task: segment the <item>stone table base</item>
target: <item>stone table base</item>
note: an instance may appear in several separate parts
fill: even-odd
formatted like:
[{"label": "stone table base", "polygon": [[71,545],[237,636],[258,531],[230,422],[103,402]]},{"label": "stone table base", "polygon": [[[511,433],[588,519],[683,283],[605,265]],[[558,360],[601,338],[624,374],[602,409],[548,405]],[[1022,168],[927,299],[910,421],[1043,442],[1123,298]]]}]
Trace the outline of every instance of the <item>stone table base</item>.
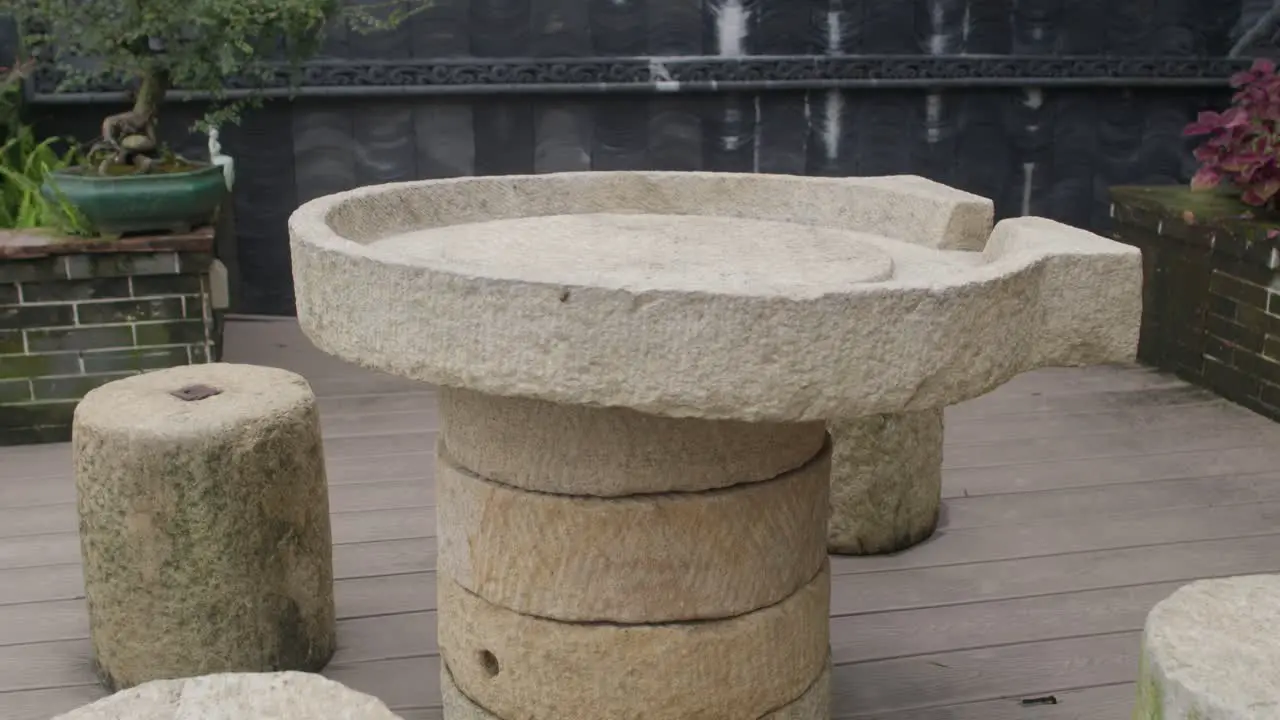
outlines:
[{"label": "stone table base", "polygon": [[[628,410],[585,408],[442,388],[438,474],[438,637],[447,675],[469,701],[446,706],[446,718],[494,717],[509,720],[588,717],[616,720],[673,720],[694,717],[807,719],[826,717],[825,667],[829,657],[828,623],[830,583],[825,550],[829,457],[823,423],[769,424],[662,418]],[[794,703],[803,714],[770,715]]]},{"label": "stone table base", "polygon": [[943,445],[943,411],[939,409],[920,412],[873,416],[829,423],[833,446],[831,485],[831,516],[828,528],[828,549],[833,554],[865,555],[895,552],[916,545],[931,536],[937,525],[941,501],[941,469]]},{"label": "stone table base", "polygon": [[263,718],[274,720],[400,720],[381,700],[352,690],[320,675],[298,672],[274,673],[223,673],[191,678],[153,681],[122,691],[89,705],[59,716],[53,720],[257,720]]},{"label": "stone table base", "polygon": [[[830,716],[830,683],[831,667],[829,661],[820,676],[795,700],[778,709],[761,716],[758,720],[828,720]],[[440,678],[444,715],[451,720],[501,720],[460,691],[447,667],[442,665]],[[579,708],[579,710],[563,717],[598,717],[588,708]]]},{"label": "stone table base", "polygon": [[1280,716],[1280,575],[1259,575],[1199,581],[1183,587],[1155,607],[1149,615],[1145,626],[1138,701],[1133,720],[1273,720]]}]

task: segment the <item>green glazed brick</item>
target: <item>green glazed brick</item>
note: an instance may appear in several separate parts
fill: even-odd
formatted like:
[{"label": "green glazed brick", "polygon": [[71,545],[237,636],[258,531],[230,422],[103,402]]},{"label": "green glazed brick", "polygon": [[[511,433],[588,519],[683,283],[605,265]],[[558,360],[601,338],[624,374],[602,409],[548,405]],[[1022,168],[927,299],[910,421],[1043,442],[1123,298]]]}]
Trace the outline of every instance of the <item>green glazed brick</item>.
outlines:
[{"label": "green glazed brick", "polygon": [[14,429],[50,426],[71,425],[77,401],[57,401],[55,402],[36,402],[4,406],[0,413],[0,429]]},{"label": "green glazed brick", "polygon": [[83,354],[84,373],[125,372],[137,372],[181,366],[191,364],[187,345],[163,348],[135,348],[124,350],[89,352]]},{"label": "green glazed brick", "polygon": [[205,334],[203,322],[197,320],[183,320],[179,321],[150,323],[140,323],[136,325],[136,344],[140,347],[159,345],[196,344],[204,342]]},{"label": "green glazed brick", "polygon": [[18,304],[20,296],[17,283],[8,282],[10,283],[0,283],[0,305],[11,304]]},{"label": "green glazed brick", "polygon": [[70,424],[62,426],[34,427],[30,428],[8,429],[0,428],[0,446],[10,446],[29,445],[67,442],[71,439],[72,429]]},{"label": "green glazed brick", "polygon": [[1280,410],[1280,384],[1263,383],[1261,391],[1260,398],[1263,402],[1279,410]]},{"label": "green glazed brick", "polygon": [[77,352],[23,355],[0,355],[0,379],[29,378],[74,374],[81,372],[80,357]]},{"label": "green glazed brick", "polygon": [[58,378],[39,378],[30,380],[35,400],[78,400],[91,390],[118,379],[138,374],[134,372],[91,375],[73,376]]},{"label": "green glazed brick", "polygon": [[145,300],[134,300],[114,302],[97,302],[81,303],[76,306],[77,317],[81,325],[99,325],[158,320],[179,319],[183,318],[183,301],[179,298],[158,298]]},{"label": "green glazed brick", "polygon": [[155,295],[194,295],[198,296],[201,292],[201,284],[199,276],[188,274],[170,275],[140,276],[132,278],[134,297],[143,297]]},{"label": "green glazed brick", "polygon": [[66,278],[66,268],[63,257],[46,257],[31,259],[0,260],[0,283],[17,283],[34,282]]},{"label": "green glazed brick", "polygon": [[0,354],[19,354],[25,352],[25,346],[22,331],[14,331],[0,330]]},{"label": "green glazed brick", "polygon": [[75,324],[75,315],[73,305],[54,305],[30,305],[0,306],[0,328],[11,329],[18,329],[71,326]]},{"label": "green glazed brick", "polygon": [[1263,381],[1280,386],[1280,361],[1274,361],[1269,359],[1264,356],[1256,356],[1253,361],[1252,365],[1252,369]]},{"label": "green glazed brick", "polygon": [[19,379],[17,380],[0,380],[0,403],[5,403],[26,402],[32,400],[32,387],[30,381],[25,379]]},{"label": "green glazed brick", "polygon": [[202,274],[208,272],[214,259],[212,254],[208,253],[180,253],[180,264],[181,272],[185,274]]},{"label": "green glazed brick", "polygon": [[1268,337],[1263,349],[1263,355],[1273,360],[1280,361],[1280,334]]},{"label": "green glazed brick", "polygon": [[110,253],[67,256],[67,276],[71,279],[176,274],[178,270],[178,258],[175,252],[162,252],[158,253]]},{"label": "green glazed brick", "polygon": [[24,303],[49,302],[69,302],[107,298],[126,298],[130,296],[129,277],[118,278],[95,278],[84,280],[70,280],[33,283],[27,283],[22,286],[22,298]]},{"label": "green glazed brick", "polygon": [[1219,270],[1215,270],[1211,276],[1209,288],[1211,292],[1253,306],[1261,307],[1266,303],[1267,288],[1227,274]]},{"label": "green glazed brick", "polygon": [[184,308],[185,318],[203,320],[205,311],[203,298],[199,296],[188,296],[184,298]]},{"label": "green glazed brick", "polygon": [[28,349],[31,353],[122,348],[130,347],[135,343],[132,326],[105,326],[99,327],[41,330],[27,330]]}]

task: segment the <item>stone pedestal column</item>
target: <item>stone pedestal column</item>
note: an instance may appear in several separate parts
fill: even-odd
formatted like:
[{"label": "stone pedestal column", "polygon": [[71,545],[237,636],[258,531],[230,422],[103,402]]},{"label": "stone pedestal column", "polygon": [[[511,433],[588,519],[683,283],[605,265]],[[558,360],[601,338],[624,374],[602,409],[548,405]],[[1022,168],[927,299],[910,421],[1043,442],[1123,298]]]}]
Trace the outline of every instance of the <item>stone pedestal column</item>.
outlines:
[{"label": "stone pedestal column", "polygon": [[1198,581],[1181,588],[1155,606],[1147,618],[1144,633],[1137,705],[1133,720],[1271,720],[1280,716],[1280,612],[1280,575],[1257,575]]},{"label": "stone pedestal column", "polygon": [[831,480],[831,515],[828,533],[828,548],[834,554],[864,555],[895,552],[916,545],[931,536],[938,522],[941,500],[941,470],[943,443],[943,411],[938,409],[919,412],[878,415],[832,422],[830,428],[834,447]]},{"label": "stone pedestal column", "polygon": [[319,422],[314,395],[302,377],[283,370],[243,365],[213,364],[163,370],[116,381],[90,392],[75,411],[73,446],[84,573],[95,669],[104,685],[114,690],[153,680],[222,672],[319,671],[335,651],[331,528]]},{"label": "stone pedestal column", "polygon": [[484,717],[484,711],[502,720],[579,717],[669,719],[693,717],[826,719],[823,681],[827,674],[829,582],[824,549],[830,452],[822,423],[774,424],[663,418],[623,409],[596,409],[441,389],[442,436],[437,465],[439,637],[446,687],[456,688],[452,704],[469,709],[456,717]]}]

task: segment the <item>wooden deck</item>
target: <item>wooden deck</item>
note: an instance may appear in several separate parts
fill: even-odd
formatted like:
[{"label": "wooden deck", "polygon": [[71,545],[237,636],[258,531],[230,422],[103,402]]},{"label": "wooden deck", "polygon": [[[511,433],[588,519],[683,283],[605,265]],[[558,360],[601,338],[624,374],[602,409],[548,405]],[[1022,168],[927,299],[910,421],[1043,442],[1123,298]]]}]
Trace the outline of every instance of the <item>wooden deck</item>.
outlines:
[{"label": "wooden deck", "polygon": [[[1202,577],[1280,571],[1280,426],[1165,375],[1136,367],[1031,372],[986,397],[949,409],[945,477],[946,510],[941,531],[923,546],[892,557],[833,560],[832,640],[835,658],[834,717],[885,720],[1123,720],[1130,713],[1142,622],[1150,607],[1181,584]],[[340,648],[325,674],[384,700],[407,718],[439,718],[435,618],[432,453],[436,417],[431,389],[353,368],[316,352],[289,321],[240,321],[229,327],[228,360],[282,366],[304,373],[321,397],[331,484]],[[0,719],[42,720],[102,696],[89,667],[89,653],[67,445],[0,448]]]}]

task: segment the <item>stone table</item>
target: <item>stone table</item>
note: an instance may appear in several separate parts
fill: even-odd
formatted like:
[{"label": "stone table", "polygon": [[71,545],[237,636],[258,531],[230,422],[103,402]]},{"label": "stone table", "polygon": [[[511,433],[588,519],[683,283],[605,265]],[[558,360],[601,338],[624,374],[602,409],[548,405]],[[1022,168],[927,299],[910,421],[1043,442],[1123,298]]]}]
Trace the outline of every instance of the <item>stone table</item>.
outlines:
[{"label": "stone table", "polygon": [[953,207],[947,189],[917,178],[831,179],[760,175],[619,172],[454,179],[368,187],[308,202],[290,219],[298,320],[317,347],[354,363],[441,385],[441,439],[438,452],[439,634],[449,718],[570,718],[827,718],[829,577],[825,557],[830,451],[826,420],[925,411],[985,393],[1022,371],[1053,361],[1111,356],[1136,344],[1141,272],[1137,250],[1037,217],[1001,222],[980,252],[951,251],[917,240],[973,225],[971,206]]}]

